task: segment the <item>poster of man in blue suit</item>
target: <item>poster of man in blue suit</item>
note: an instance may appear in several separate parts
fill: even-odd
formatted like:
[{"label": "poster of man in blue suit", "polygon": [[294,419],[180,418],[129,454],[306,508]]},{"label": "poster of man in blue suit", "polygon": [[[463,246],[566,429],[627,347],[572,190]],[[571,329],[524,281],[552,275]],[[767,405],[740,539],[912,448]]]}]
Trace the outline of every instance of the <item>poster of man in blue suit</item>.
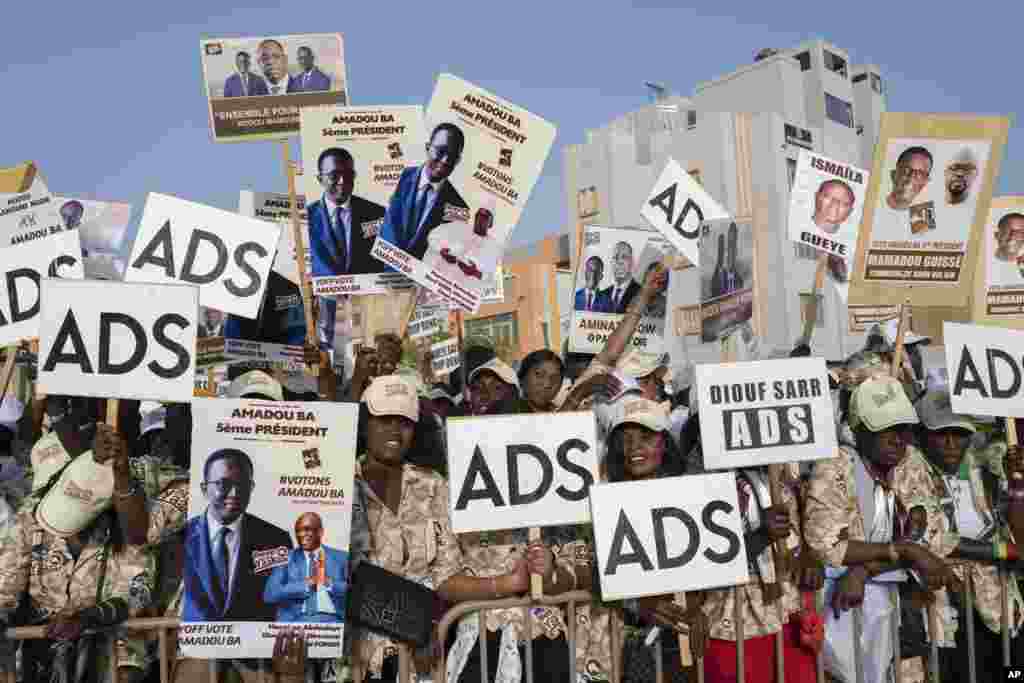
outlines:
[{"label": "poster of man in blue suit", "polygon": [[288,564],[276,567],[267,582],[263,597],[265,602],[276,607],[276,621],[286,623],[343,623],[346,604],[348,552],[322,545],[324,531],[321,517],[316,512],[306,512],[298,518],[295,525],[295,537],[299,547],[290,551]]}]

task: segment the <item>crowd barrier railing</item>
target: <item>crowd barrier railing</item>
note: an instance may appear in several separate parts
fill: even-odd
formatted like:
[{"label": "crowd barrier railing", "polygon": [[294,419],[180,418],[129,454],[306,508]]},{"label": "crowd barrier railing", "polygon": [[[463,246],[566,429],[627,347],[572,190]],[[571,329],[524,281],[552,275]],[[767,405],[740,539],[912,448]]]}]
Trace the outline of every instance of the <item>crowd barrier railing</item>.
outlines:
[{"label": "crowd barrier railing", "polygon": [[[481,683],[487,683],[487,637],[496,637],[486,631],[486,612],[495,609],[524,609],[525,683],[533,683],[532,621],[528,610],[541,606],[565,608],[567,613],[566,620],[570,683],[576,682],[576,608],[592,604],[609,608],[611,637],[611,683],[620,683],[622,677],[623,627],[620,610],[597,601],[592,593],[578,590],[553,596],[511,598],[498,600],[465,602],[450,608],[441,618],[436,628],[437,643],[445,643],[450,628],[466,615],[476,612],[480,625],[480,657]],[[158,640],[160,683],[171,683],[176,650],[171,639],[180,622],[178,618],[141,618],[128,620],[103,632],[118,635],[157,632]],[[1001,571],[1001,587],[1002,665],[1010,665],[1010,622],[1007,574]],[[864,682],[863,657],[872,655],[860,646],[864,620],[860,607],[853,609],[855,682]],[[745,680],[744,637],[742,631],[743,591],[735,591],[734,618],[737,625],[737,681]],[[969,670],[968,683],[979,683],[976,668],[974,618],[964,618],[960,625],[966,630]],[[6,637],[12,640],[45,639],[47,625],[7,628]],[[413,666],[413,657],[409,647],[398,646],[399,681],[407,681]],[[929,657],[930,681],[940,683],[938,642],[931,637]],[[119,683],[117,637],[111,637],[107,644],[113,683]],[[964,614],[973,615],[974,605],[971,572],[964,571]],[[661,638],[654,641],[655,683],[663,683],[664,675]],[[443,683],[446,679],[446,653],[442,650],[433,667],[433,683]],[[900,662],[899,637],[899,610],[896,608],[892,628],[894,662]],[[773,641],[776,670],[784,670],[784,644],[780,636]],[[925,607],[924,616],[930,634],[935,632],[938,617],[934,607]],[[704,683],[704,659],[697,657],[694,662],[698,683]],[[264,661],[261,671],[261,683],[274,683],[274,675]],[[17,683],[13,668],[0,672],[0,683]],[[817,682],[825,683],[824,658],[819,654],[817,662]],[[217,660],[210,660],[209,683],[218,683]],[[819,590],[817,603],[818,613],[824,613],[823,592]],[[895,666],[895,681],[900,683],[902,676],[901,667]],[[354,668],[354,681],[361,681],[363,671]],[[894,594],[893,607],[897,605]]]}]

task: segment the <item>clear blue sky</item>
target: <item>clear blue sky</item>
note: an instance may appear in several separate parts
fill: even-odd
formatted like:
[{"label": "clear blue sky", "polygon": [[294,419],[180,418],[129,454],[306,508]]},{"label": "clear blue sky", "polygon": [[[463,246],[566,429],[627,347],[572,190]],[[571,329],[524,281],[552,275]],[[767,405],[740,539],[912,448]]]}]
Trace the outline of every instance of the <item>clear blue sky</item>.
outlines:
[{"label": "clear blue sky", "polygon": [[[563,229],[567,220],[561,175],[563,146],[583,141],[585,131],[646,103],[645,80],[660,81],[681,95],[691,95],[695,84],[749,63],[758,47],[791,47],[808,38],[822,37],[849,51],[853,63],[878,63],[888,84],[888,108],[892,111],[959,112],[1011,115],[1016,120],[1024,99],[1020,83],[1022,4],[1009,2],[953,7],[894,2],[709,3],[697,10],[659,1],[634,3],[557,1],[417,3],[397,2],[237,2],[229,9],[213,1],[178,0],[173,3],[16,3],[6,11],[2,25],[4,102],[2,167],[35,159],[55,194],[132,202],[137,223],[147,191],[157,191],[236,211],[239,188],[283,192],[285,185],[277,143],[213,144],[210,133],[199,59],[199,38],[339,31],[344,34],[352,104],[427,104],[437,73],[449,70],[556,123],[556,144],[511,241],[520,244]],[[1014,124],[997,192],[1024,194],[1024,131]]]}]

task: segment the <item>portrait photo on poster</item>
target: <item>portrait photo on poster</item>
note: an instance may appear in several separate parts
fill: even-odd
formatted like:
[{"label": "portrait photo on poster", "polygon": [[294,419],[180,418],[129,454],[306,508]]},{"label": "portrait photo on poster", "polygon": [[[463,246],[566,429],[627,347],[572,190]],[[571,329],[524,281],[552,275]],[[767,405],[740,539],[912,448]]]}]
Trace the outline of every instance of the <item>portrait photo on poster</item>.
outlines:
[{"label": "portrait photo on poster", "polygon": [[726,336],[729,331],[751,319],[753,310],[754,275],[753,232],[751,223],[729,220],[705,222],[702,226],[700,269],[701,295],[702,341],[711,342]]},{"label": "portrait photo on poster", "polygon": [[423,163],[405,167],[389,200],[383,224],[372,254],[391,269],[446,297],[462,310],[476,312],[490,276],[496,270],[509,237],[536,182],[554,140],[555,127],[543,119],[478,87],[449,74],[441,74],[426,112]]},{"label": "portrait photo on poster", "polygon": [[863,210],[863,203],[870,175],[867,171],[823,156],[807,150],[801,150],[798,160],[791,195],[788,225],[790,239],[846,261],[852,261]]},{"label": "portrait photo on poster", "polygon": [[383,224],[387,203],[398,187],[404,168],[421,165],[425,156],[423,110],[418,106],[341,107],[326,106],[302,110],[300,126],[304,167],[316,171],[302,176],[302,188],[308,208],[307,226],[314,291],[319,296],[374,294],[386,293],[392,289],[408,289],[412,283],[405,277],[388,269],[384,263],[371,256],[373,245]]},{"label": "portrait photo on poster", "polygon": [[[572,321],[569,340],[570,350],[577,353],[599,353],[640,291],[647,274],[656,264],[670,262],[678,252],[660,232],[646,228],[610,228],[588,225],[583,232],[584,245],[574,287]],[[631,341],[631,347],[657,354],[664,349],[664,341],[669,283],[656,293],[645,309]]]},{"label": "portrait photo on poster", "polygon": [[992,198],[987,220],[985,224],[982,249],[976,270],[974,288],[975,293],[973,322],[984,324],[989,323],[1024,330],[1024,196],[1005,196]]},{"label": "portrait photo on poster", "polygon": [[330,104],[345,105],[349,102],[343,43],[341,34],[304,34],[246,38],[209,38],[200,41],[200,52],[209,106],[211,125],[215,141],[230,141],[278,138],[299,135],[298,113],[303,107]]},{"label": "portrait photo on poster", "polygon": [[917,282],[959,284],[978,205],[981,181],[992,145],[990,140],[919,138],[892,138],[885,149],[877,201],[868,239],[864,280],[870,282],[912,283]]},{"label": "portrait photo on poster", "polygon": [[315,639],[310,648],[310,657],[339,657],[345,620],[357,411],[354,405],[270,401],[260,398],[281,394],[270,375],[252,370],[243,391],[250,399],[198,399],[194,400],[193,445],[189,516],[185,531],[184,592],[180,643],[186,656],[201,658],[229,657],[240,645],[254,657],[271,657],[275,632],[286,624],[303,624]]},{"label": "portrait photo on poster", "polygon": [[131,217],[131,205],[126,203],[100,201],[61,197],[53,198],[65,230],[78,230],[86,279],[121,280],[125,266],[125,239]]}]

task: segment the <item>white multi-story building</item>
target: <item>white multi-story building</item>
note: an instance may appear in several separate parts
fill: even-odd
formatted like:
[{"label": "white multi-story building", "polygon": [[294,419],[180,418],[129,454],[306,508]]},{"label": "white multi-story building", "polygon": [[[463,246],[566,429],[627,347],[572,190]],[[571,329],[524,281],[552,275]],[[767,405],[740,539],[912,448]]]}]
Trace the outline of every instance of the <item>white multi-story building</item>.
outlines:
[{"label": "white multi-story building", "polygon": [[[767,295],[762,303],[761,341],[771,350],[789,350],[802,333],[799,292],[812,288],[817,254],[788,240],[787,227],[790,192],[801,147],[869,170],[885,100],[882,77],[875,66],[850,66],[847,52],[819,39],[789,50],[762,50],[755,62],[717,79],[698,84],[691,98],[668,96],[586,134],[586,142],[565,147],[564,170],[570,225],[578,223],[613,226],[645,225],[639,210],[669,157],[674,158],[734,215],[737,210],[737,156],[734,112],[752,114],[750,155],[753,190],[761,198],[762,226],[758,237]],[[827,282],[812,346],[815,353],[835,360],[860,347],[864,333],[851,331],[847,308],[833,286]],[[699,274],[695,268],[674,272],[669,304],[674,308],[699,303]],[[692,337],[670,340],[671,348],[699,363],[719,358],[719,347]]]}]

